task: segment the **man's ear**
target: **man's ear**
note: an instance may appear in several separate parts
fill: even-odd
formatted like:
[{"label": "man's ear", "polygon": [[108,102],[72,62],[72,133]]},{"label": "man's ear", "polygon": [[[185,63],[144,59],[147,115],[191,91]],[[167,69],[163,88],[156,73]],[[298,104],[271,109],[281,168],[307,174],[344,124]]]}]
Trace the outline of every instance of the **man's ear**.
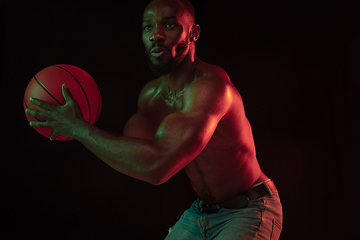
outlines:
[{"label": "man's ear", "polygon": [[193,42],[197,41],[200,35],[201,29],[200,31],[200,26],[197,24],[193,26],[192,29],[192,30],[190,34],[190,41],[195,41]]}]

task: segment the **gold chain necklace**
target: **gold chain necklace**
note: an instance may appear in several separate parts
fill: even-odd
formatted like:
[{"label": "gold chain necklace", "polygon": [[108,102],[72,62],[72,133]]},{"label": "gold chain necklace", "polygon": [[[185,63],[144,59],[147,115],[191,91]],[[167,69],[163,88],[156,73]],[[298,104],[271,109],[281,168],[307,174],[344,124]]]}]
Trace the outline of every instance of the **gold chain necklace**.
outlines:
[{"label": "gold chain necklace", "polygon": [[179,98],[183,96],[186,89],[185,87],[184,89],[180,91],[176,94],[177,93],[174,93],[170,90],[166,98],[164,99],[167,103],[168,104],[173,107],[175,103]]}]

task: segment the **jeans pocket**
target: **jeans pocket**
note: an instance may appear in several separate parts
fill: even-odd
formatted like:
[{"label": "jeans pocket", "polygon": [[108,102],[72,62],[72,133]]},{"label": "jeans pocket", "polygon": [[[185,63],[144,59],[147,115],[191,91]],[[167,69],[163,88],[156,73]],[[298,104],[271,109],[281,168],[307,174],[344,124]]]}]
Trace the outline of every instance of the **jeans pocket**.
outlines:
[{"label": "jeans pocket", "polygon": [[272,227],[272,231],[271,235],[270,240],[278,240],[280,236],[280,234],[282,230],[282,226],[279,222],[274,219],[273,220]]}]

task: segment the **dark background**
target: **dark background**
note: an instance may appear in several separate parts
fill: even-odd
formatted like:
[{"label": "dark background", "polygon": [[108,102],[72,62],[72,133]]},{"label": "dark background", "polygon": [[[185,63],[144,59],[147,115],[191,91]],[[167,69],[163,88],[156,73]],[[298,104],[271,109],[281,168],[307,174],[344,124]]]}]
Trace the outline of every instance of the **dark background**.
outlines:
[{"label": "dark background", "polygon": [[[103,105],[97,127],[120,133],[127,120],[136,110],[136,99],[143,85],[153,77],[147,66],[141,39],[141,14],[149,1],[71,1],[11,1],[1,2],[1,38],[2,42],[1,95],[2,137],[4,141],[0,163],[1,185],[1,218],[0,239],[26,239],[30,237],[43,239],[163,239],[169,229],[196,197],[182,171],[166,183],[156,187],[123,175],[110,168],[76,141],[64,142],[52,142],[38,134],[28,124],[22,108],[23,95],[28,82],[38,71],[53,64],[64,63],[72,64],[84,69],[96,80],[102,93]],[[193,1],[202,30],[197,46],[197,54],[203,61],[218,65],[225,69],[243,97],[247,115],[252,125],[259,161],[264,172],[275,181],[282,199],[284,214],[284,229],[280,239],[355,239],[358,230],[360,209],[356,165],[360,158],[359,150],[360,68],[360,14],[359,1],[292,0],[286,1],[238,1],[198,0]]]}]

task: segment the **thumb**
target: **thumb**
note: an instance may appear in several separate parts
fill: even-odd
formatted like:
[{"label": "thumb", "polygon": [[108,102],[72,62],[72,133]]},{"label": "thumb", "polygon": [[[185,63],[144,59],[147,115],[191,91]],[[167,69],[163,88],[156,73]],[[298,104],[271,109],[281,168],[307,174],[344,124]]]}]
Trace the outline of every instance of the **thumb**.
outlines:
[{"label": "thumb", "polygon": [[66,83],[65,82],[62,86],[62,93],[64,98],[66,102],[66,103],[72,101],[73,101],[73,97]]}]

